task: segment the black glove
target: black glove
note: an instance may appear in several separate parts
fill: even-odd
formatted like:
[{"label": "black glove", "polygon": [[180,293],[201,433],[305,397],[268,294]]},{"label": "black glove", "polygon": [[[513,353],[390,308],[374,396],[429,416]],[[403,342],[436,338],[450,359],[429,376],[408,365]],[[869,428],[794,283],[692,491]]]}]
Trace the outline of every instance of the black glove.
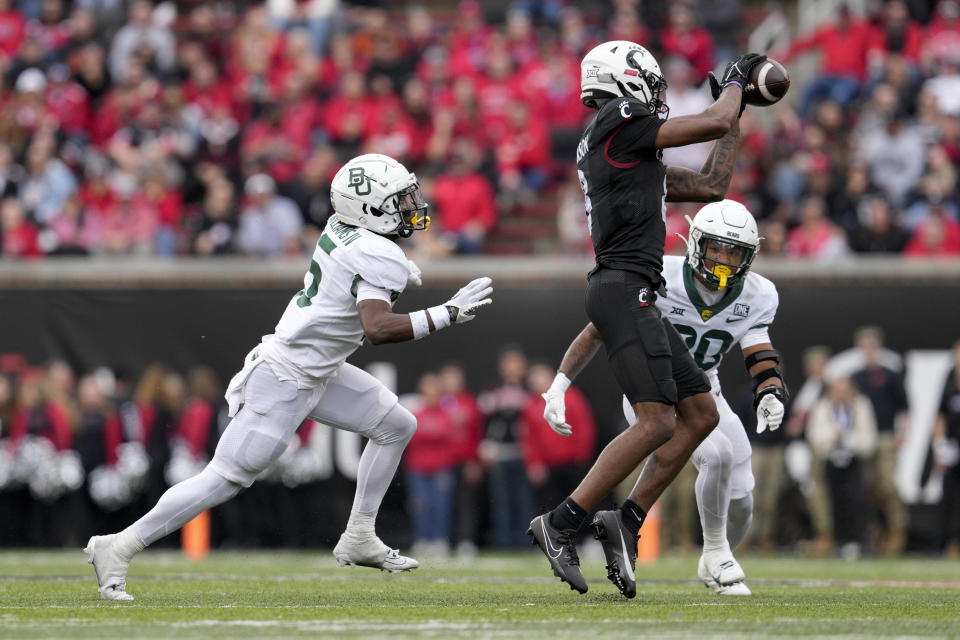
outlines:
[{"label": "black glove", "polygon": [[740,84],[741,88],[745,88],[751,69],[767,60],[766,56],[753,53],[748,53],[740,56],[731,61],[726,65],[720,86],[724,87],[731,82],[736,82]]}]

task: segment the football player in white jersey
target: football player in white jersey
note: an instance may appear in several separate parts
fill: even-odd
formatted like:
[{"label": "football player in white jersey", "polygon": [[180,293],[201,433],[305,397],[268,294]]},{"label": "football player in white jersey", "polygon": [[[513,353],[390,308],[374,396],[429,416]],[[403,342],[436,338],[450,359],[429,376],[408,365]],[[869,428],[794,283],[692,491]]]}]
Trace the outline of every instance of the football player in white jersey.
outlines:
[{"label": "football player in white jersey", "polygon": [[[691,456],[698,471],[696,494],[705,545],[698,565],[698,577],[709,587],[721,595],[750,595],[743,571],[731,552],[744,540],[752,519],[754,477],[751,468],[751,447],[742,424],[722,395],[716,370],[722,358],[734,343],[739,343],[747,369],[754,378],[758,431],[778,429],[783,419],[786,391],[778,368],[779,358],[770,341],[768,330],[778,308],[778,294],[772,282],[749,270],[760,243],[755,220],[744,206],[729,199],[703,206],[691,222],[686,257],[665,256],[663,272],[667,292],[655,300],[662,317],[675,327],[700,368],[707,374],[720,417],[719,424],[697,447]],[[569,435],[572,427],[565,422],[564,390],[598,350],[601,342],[595,329],[589,323],[568,349],[552,387],[545,394],[545,418],[559,435]],[[630,403],[624,397],[624,412],[629,424],[636,420]],[[597,521],[616,512],[599,512],[593,522],[598,535]],[[630,550],[628,558],[634,564],[636,551]]]},{"label": "football player in white jersey", "polygon": [[247,487],[283,453],[304,418],[365,435],[369,440],[359,461],[356,493],[347,528],[333,550],[339,564],[372,567],[394,572],[415,569],[419,563],[386,546],[375,534],[375,518],[406,446],[417,426],[415,417],[398,403],[398,397],[371,375],[345,361],[366,340],[374,344],[415,340],[451,325],[471,321],[478,309],[491,303],[491,279],[481,277],[469,283],[444,304],[407,314],[392,313],[392,304],[409,283],[420,285],[421,273],[393,240],[428,228],[430,222],[417,178],[401,164],[385,155],[369,154],[354,158],[337,173],[331,185],[332,214],[315,249],[301,290],[293,296],[274,331],[247,355],[243,368],[230,382],[226,394],[232,420],[221,437],[213,459],[201,473],[170,488],[147,514],[119,533],[91,538],[85,550],[95,569],[103,599],[133,600],[124,587],[131,557],[151,543],[176,530],[207,509],[225,502]]}]

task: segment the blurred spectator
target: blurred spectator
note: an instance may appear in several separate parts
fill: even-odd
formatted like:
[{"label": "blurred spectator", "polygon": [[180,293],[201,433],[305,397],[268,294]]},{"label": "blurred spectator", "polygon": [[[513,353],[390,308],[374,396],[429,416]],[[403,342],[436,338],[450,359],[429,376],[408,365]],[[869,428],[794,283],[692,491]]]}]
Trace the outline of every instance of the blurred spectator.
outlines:
[{"label": "blurred spectator", "polygon": [[482,250],[484,239],[496,225],[497,215],[493,189],[486,177],[478,171],[482,157],[478,148],[470,140],[462,140],[456,145],[449,166],[449,171],[439,175],[433,182],[431,203],[435,224],[446,233],[451,235],[455,249],[458,253],[469,254],[478,253]]},{"label": "blurred spectator", "polygon": [[849,251],[844,236],[825,216],[825,205],[822,199],[815,197],[810,197],[802,202],[800,209],[800,225],[790,232],[786,244],[786,253],[793,257],[806,257],[822,259],[836,259],[847,255]]},{"label": "blurred spectator", "polygon": [[[806,475],[797,479],[800,489],[804,496],[810,516],[814,539],[811,548],[811,555],[822,556],[832,551],[834,546],[833,515],[831,508],[824,458],[814,449],[812,453],[812,462]],[[827,387],[825,371],[830,355],[830,350],[822,346],[808,347],[803,353],[804,382],[792,401],[785,431],[787,436],[792,439],[803,438],[807,432],[811,414],[826,393]]]},{"label": "blurred spectator", "polygon": [[845,108],[856,98],[867,73],[867,53],[872,41],[872,28],[868,21],[852,15],[847,3],[840,3],[833,23],[819,26],[811,33],[803,35],[794,40],[787,51],[774,53],[771,57],[787,64],[800,54],[813,49],[820,49],[822,54],[817,79],[808,85],[804,93],[801,110],[802,114],[809,114],[814,103],[823,98],[829,98]]},{"label": "blurred spectator", "polygon": [[94,372],[80,378],[77,385],[77,420],[75,440],[75,448],[79,454],[86,478],[84,490],[87,501],[86,513],[91,520],[80,525],[81,537],[85,532],[89,535],[106,527],[119,526],[119,520],[127,520],[125,513],[112,513],[98,491],[94,471],[114,466],[119,458],[119,447],[124,441],[122,424],[118,412],[103,388],[104,380]]},{"label": "blurred spectator", "polygon": [[[674,117],[697,114],[703,111],[713,103],[709,91],[699,85],[694,76],[695,69],[685,58],[674,56],[666,60],[663,68],[669,89],[666,96],[667,103],[670,109],[670,116]],[[703,166],[711,148],[711,143],[701,143],[664,149],[663,164],[685,167],[699,172]]]},{"label": "blurred spectator", "polygon": [[155,64],[157,69],[163,72],[172,70],[175,61],[176,45],[173,33],[156,19],[152,3],[148,0],[135,0],[130,7],[127,23],[117,32],[112,41],[109,62],[111,75],[115,79],[126,78],[130,58],[137,58],[143,62]]},{"label": "blurred spectator", "polygon": [[340,4],[339,0],[268,0],[266,4],[271,19],[279,26],[284,29],[289,29],[296,26],[303,26],[309,29],[314,52],[318,53],[324,50],[330,28]]},{"label": "blurred spectator", "polygon": [[960,223],[950,219],[942,208],[937,208],[932,211],[930,216],[922,221],[905,247],[904,254],[912,256],[951,256],[960,255]]},{"label": "blurred spectator", "polygon": [[659,35],[660,43],[664,53],[669,56],[682,56],[691,66],[693,71],[692,84],[699,84],[705,80],[708,72],[714,67],[713,48],[713,42],[712,38],[707,30],[697,25],[695,15],[691,7],[680,2],[675,2],[670,4],[668,11],[668,25],[661,30]]},{"label": "blurred spectator", "polygon": [[200,215],[199,226],[193,245],[194,252],[199,255],[206,255],[232,253],[236,247],[236,241],[238,210],[235,189],[230,181],[223,179],[217,179],[207,189]]},{"label": "blurred spectator", "polygon": [[565,398],[567,423],[573,427],[572,435],[565,438],[557,435],[543,417],[545,402],[541,395],[549,389],[555,374],[555,369],[546,363],[534,363],[529,369],[527,376],[528,387],[532,394],[522,416],[527,431],[523,443],[524,460],[528,479],[536,494],[536,506],[540,511],[561,502],[576,488],[594,457],[596,430],[593,414],[586,398],[579,390],[572,386],[567,390]]},{"label": "blurred spectator", "polygon": [[438,375],[443,394],[440,406],[450,417],[455,428],[461,448],[461,458],[457,473],[456,499],[454,505],[454,536],[458,553],[468,555],[476,550],[478,539],[478,513],[483,477],[483,470],[479,456],[479,446],[483,436],[482,418],[474,396],[466,386],[465,373],[460,365],[452,363],[443,366]]},{"label": "blurred spectator", "polygon": [[417,428],[404,453],[404,460],[414,532],[414,544],[421,552],[443,554],[449,551],[453,513],[453,501],[456,478],[455,471],[462,454],[457,431],[450,414],[441,407],[443,390],[440,378],[435,374],[429,373],[422,376],[417,386],[421,399],[421,408],[416,412]]},{"label": "blurred spectator", "polygon": [[38,244],[38,228],[28,220],[20,202],[14,198],[6,198],[0,204],[0,241],[2,241],[2,256],[7,257],[24,258],[37,257],[42,254]]},{"label": "blurred spectator", "polygon": [[526,356],[518,346],[510,345],[503,348],[498,357],[499,385],[478,395],[478,406],[485,419],[484,438],[480,446],[480,456],[486,468],[492,503],[493,545],[498,547],[525,546],[528,542],[523,533],[533,514],[532,500],[523,461],[522,444],[525,434],[523,412],[531,396],[524,386],[527,369]]},{"label": "blurred spectator", "polygon": [[20,189],[20,199],[34,220],[41,224],[47,224],[61,214],[67,201],[76,192],[77,182],[73,175],[63,162],[53,156],[55,149],[53,139],[38,135],[27,150],[26,163],[26,174]]},{"label": "blurred spectator", "polygon": [[943,475],[943,493],[940,510],[941,524],[941,543],[947,557],[955,559],[960,557],[960,340],[953,345],[953,366],[944,384],[932,439],[935,466]]},{"label": "blurred spectator", "polygon": [[297,179],[287,186],[287,194],[294,200],[303,216],[306,225],[312,226],[318,234],[325,226],[328,218],[333,213],[330,200],[330,184],[341,163],[333,148],[328,146],[323,146],[314,149],[304,164]]},{"label": "blurred spectator", "polygon": [[0,0],[0,70],[5,70],[16,55],[20,48],[24,38],[26,29],[26,22],[24,16],[15,6],[14,0]]},{"label": "blurred spectator", "polygon": [[835,539],[841,546],[841,554],[848,559],[858,559],[866,536],[867,500],[863,466],[876,450],[876,424],[869,400],[857,392],[856,387],[848,377],[838,377],[830,382],[826,396],[815,405],[807,423],[806,436],[814,452],[816,464],[825,464],[825,476],[829,487]]},{"label": "blurred spectator", "polygon": [[898,253],[902,251],[909,238],[909,234],[892,219],[892,212],[889,204],[882,196],[861,199],[858,213],[859,225],[850,234],[850,246],[856,253]]},{"label": "blurred spectator", "polygon": [[923,37],[922,29],[918,23],[910,18],[907,4],[902,0],[887,0],[884,6],[879,26],[872,31],[868,52],[869,63],[873,67],[882,67],[885,57],[893,54],[902,55],[915,65],[919,60]]},{"label": "blurred spectator", "polygon": [[265,174],[256,174],[247,179],[244,189],[248,199],[240,214],[237,244],[246,253],[267,256],[277,256],[297,252],[300,244],[299,235],[303,226],[302,218],[293,200],[276,194],[276,185],[272,178]]},{"label": "blurred spectator", "polygon": [[892,555],[900,554],[905,546],[909,522],[907,509],[900,497],[894,481],[897,475],[897,462],[899,451],[908,430],[908,404],[903,378],[898,372],[883,366],[880,357],[883,346],[883,332],[877,327],[861,327],[855,332],[854,343],[864,356],[864,367],[853,373],[852,379],[860,391],[869,399],[875,416],[877,433],[875,454],[866,460],[866,475],[869,482],[871,501],[881,510],[884,520],[884,533],[879,546],[883,552]]},{"label": "blurred spectator", "polygon": [[915,125],[907,122],[903,114],[889,114],[873,129],[864,132],[859,139],[856,153],[869,167],[872,182],[885,191],[891,202],[898,206],[903,204],[906,196],[921,176],[923,172],[926,151],[923,139]]}]

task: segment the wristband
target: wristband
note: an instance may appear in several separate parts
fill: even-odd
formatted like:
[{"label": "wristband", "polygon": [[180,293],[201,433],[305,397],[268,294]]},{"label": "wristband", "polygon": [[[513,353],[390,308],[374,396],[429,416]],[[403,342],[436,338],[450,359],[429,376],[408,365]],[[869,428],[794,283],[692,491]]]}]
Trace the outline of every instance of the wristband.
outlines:
[{"label": "wristband", "polygon": [[446,307],[441,305],[429,308],[426,311],[430,316],[433,322],[434,328],[436,331],[448,327],[451,323],[450,313]]},{"label": "wristband", "polygon": [[418,340],[430,334],[429,323],[427,317],[427,312],[423,310],[421,310],[408,314],[411,320],[414,340]]},{"label": "wristband", "polygon": [[743,84],[736,80],[729,80],[723,85],[723,89],[730,85],[737,85],[742,91],[744,88]]},{"label": "wristband", "polygon": [[551,385],[551,389],[556,389],[564,393],[565,393],[571,384],[571,380],[562,372],[558,372],[555,377]]}]

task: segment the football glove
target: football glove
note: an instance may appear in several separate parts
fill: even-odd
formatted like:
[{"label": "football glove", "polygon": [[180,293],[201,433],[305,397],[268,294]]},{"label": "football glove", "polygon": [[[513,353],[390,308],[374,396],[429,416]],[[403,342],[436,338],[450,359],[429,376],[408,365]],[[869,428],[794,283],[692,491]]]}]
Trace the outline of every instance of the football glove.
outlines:
[{"label": "football glove", "polygon": [[492,280],[488,277],[482,277],[472,281],[459,290],[451,299],[444,304],[450,314],[451,322],[460,323],[468,322],[474,319],[477,310],[492,303],[492,299],[488,296],[492,293]]},{"label": "football glove", "polygon": [[[779,388],[775,386],[769,386],[761,390],[760,395],[756,404],[757,424],[757,434],[763,433],[768,428],[772,431],[778,430],[783,420],[785,412],[783,403],[779,396],[780,395]],[[766,391],[769,389],[777,391]]]},{"label": "football glove", "polygon": [[729,62],[726,66],[720,84],[721,88],[732,82],[736,82],[740,84],[741,88],[746,88],[751,69],[767,60],[766,56],[753,53],[748,53],[740,56]]},{"label": "football glove", "polygon": [[572,434],[572,427],[565,420],[565,392],[555,387],[552,387],[542,394],[545,401],[544,418],[555,432],[562,436],[567,437]]},{"label": "football glove", "polygon": [[407,284],[408,286],[412,285],[418,287],[422,285],[422,272],[416,263],[411,260],[408,260],[408,271],[409,269]]}]

